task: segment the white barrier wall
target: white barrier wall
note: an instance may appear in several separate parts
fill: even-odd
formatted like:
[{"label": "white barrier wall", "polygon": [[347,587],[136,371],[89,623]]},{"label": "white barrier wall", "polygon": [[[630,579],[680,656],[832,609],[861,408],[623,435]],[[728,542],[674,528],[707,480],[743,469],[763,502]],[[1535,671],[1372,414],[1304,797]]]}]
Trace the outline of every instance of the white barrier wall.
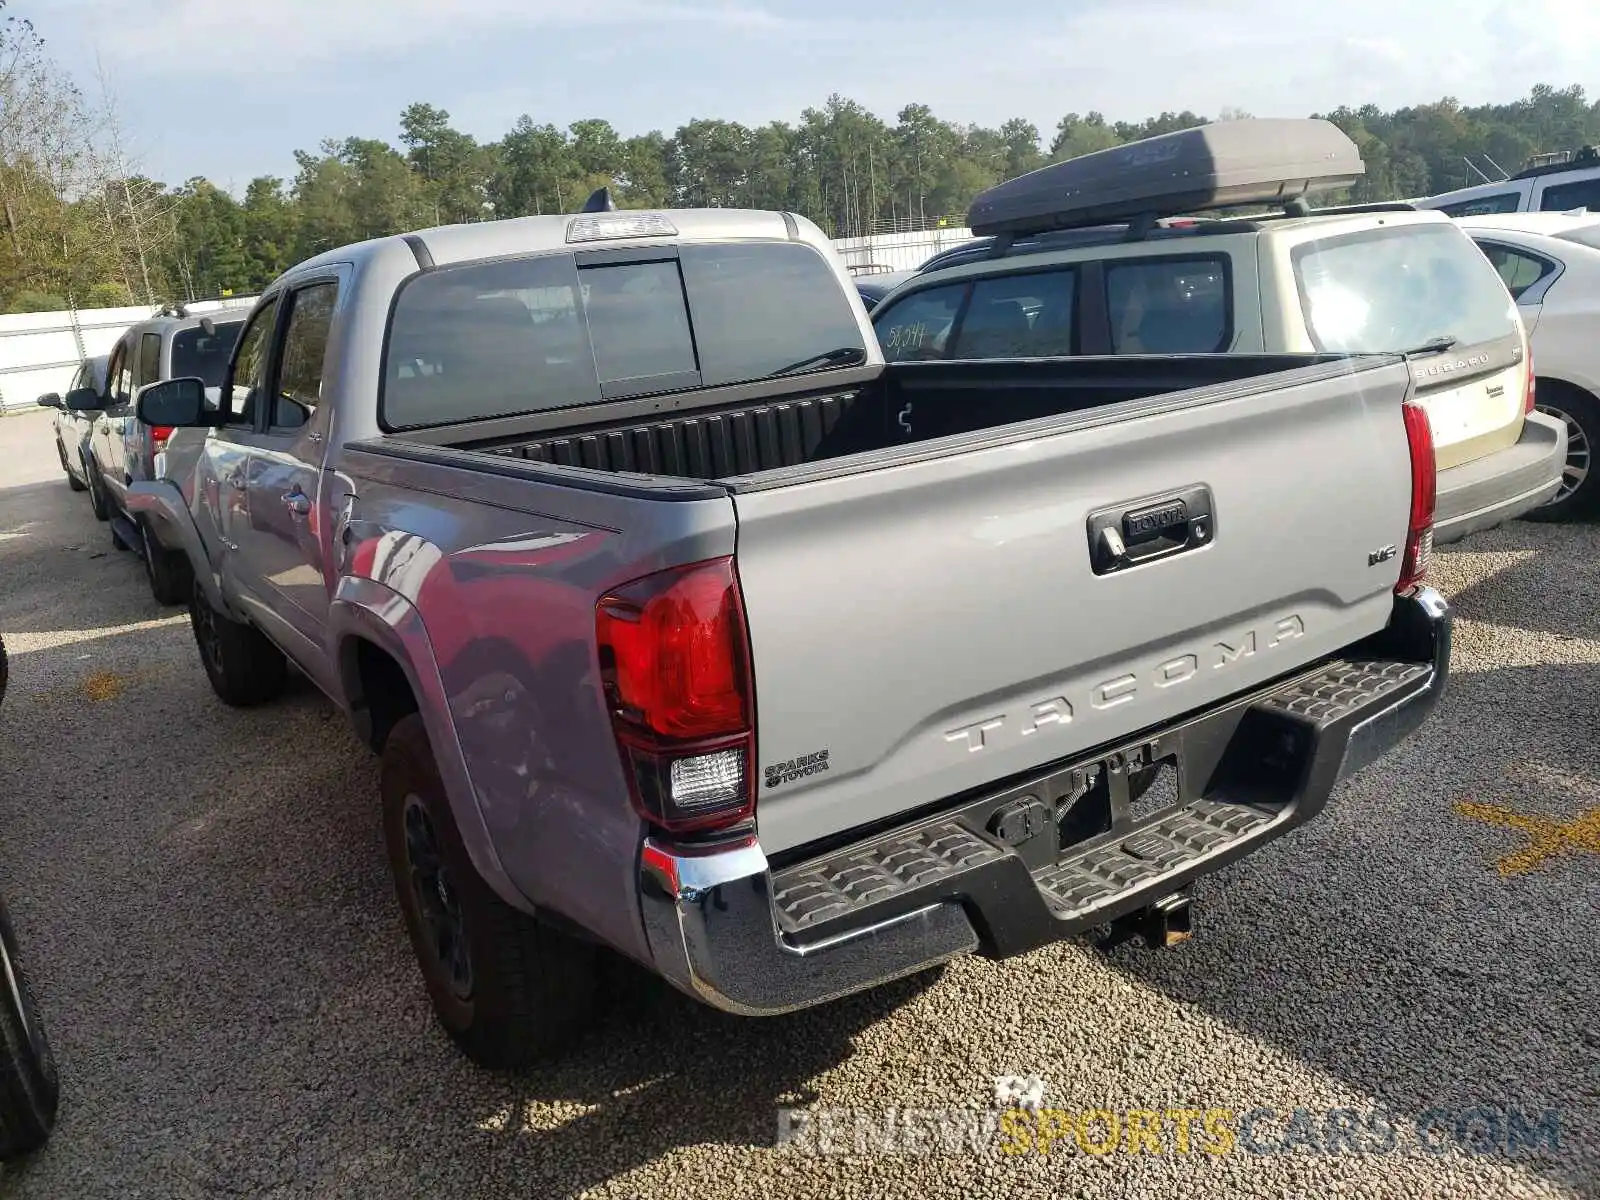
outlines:
[{"label": "white barrier wall", "polygon": [[[134,323],[156,314],[160,309],[149,305],[114,308],[0,315],[0,408],[10,411],[32,408],[40,395],[51,392],[65,393],[84,358],[109,353],[121,334]],[[255,297],[196,302],[185,307],[195,314],[252,305]]]},{"label": "white barrier wall", "polygon": [[845,261],[846,265],[860,272],[861,268],[875,267],[892,271],[914,270],[935,253],[974,239],[970,229],[952,227],[913,232],[835,239],[833,244]]}]

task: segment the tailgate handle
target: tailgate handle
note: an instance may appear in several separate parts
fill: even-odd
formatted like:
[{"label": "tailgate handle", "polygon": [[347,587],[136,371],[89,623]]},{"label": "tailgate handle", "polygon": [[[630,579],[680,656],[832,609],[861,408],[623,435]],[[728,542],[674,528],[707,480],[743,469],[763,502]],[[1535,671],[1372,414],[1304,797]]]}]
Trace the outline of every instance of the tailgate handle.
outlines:
[{"label": "tailgate handle", "polygon": [[1208,486],[1194,485],[1174,491],[1098,509],[1089,514],[1087,525],[1090,559],[1095,575],[1105,575],[1180,554],[1207,545],[1216,538],[1212,497]]}]

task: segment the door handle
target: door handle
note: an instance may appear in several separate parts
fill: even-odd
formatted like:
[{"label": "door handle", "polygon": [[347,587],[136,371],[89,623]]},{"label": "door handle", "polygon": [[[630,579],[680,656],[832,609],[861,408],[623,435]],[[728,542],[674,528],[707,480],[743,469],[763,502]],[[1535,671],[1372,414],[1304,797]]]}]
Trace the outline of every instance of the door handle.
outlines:
[{"label": "door handle", "polygon": [[284,493],[281,498],[285,505],[293,515],[300,516],[308,515],[311,507],[311,500],[302,492],[297,490]]},{"label": "door handle", "polygon": [[1088,515],[1087,529],[1092,570],[1097,575],[1105,575],[1180,554],[1208,544],[1216,538],[1214,508],[1210,489],[1202,484],[1095,510]]}]

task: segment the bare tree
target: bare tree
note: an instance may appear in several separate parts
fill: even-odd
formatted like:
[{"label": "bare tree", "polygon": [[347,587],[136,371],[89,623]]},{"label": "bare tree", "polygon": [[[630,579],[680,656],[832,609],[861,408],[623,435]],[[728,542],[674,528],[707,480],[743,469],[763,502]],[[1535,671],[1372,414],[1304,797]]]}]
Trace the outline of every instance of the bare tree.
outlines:
[{"label": "bare tree", "polygon": [[71,291],[85,280],[79,233],[69,201],[87,183],[90,157],[82,98],[64,71],[49,57],[44,43],[28,20],[12,16],[0,21],[0,217],[5,225],[3,245],[10,253],[0,272],[0,288]]},{"label": "bare tree", "polygon": [[138,157],[130,149],[118,112],[115,94],[109,77],[97,53],[95,69],[100,101],[94,115],[91,160],[94,166],[92,181],[99,198],[105,234],[117,257],[116,270],[131,294],[147,305],[158,303],[157,279],[152,273],[161,252],[176,236],[175,201],[162,186],[140,174]]}]

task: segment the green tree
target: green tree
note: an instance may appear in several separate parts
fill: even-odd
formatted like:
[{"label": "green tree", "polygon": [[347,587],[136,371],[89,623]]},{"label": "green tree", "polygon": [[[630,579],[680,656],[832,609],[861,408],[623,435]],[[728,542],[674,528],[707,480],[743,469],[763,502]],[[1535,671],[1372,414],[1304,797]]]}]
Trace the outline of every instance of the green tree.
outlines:
[{"label": "green tree", "polygon": [[1103,114],[1097,111],[1090,111],[1085,117],[1075,112],[1060,118],[1049,151],[1050,162],[1062,161],[1115,146],[1124,140],[1117,131],[1108,125]]},{"label": "green tree", "polygon": [[422,184],[416,191],[425,210],[430,210],[433,224],[456,223],[480,219],[488,192],[487,187],[492,168],[489,153],[470,136],[451,127],[447,111],[422,103],[411,104],[401,115],[401,143],[407,150],[406,160]]}]

